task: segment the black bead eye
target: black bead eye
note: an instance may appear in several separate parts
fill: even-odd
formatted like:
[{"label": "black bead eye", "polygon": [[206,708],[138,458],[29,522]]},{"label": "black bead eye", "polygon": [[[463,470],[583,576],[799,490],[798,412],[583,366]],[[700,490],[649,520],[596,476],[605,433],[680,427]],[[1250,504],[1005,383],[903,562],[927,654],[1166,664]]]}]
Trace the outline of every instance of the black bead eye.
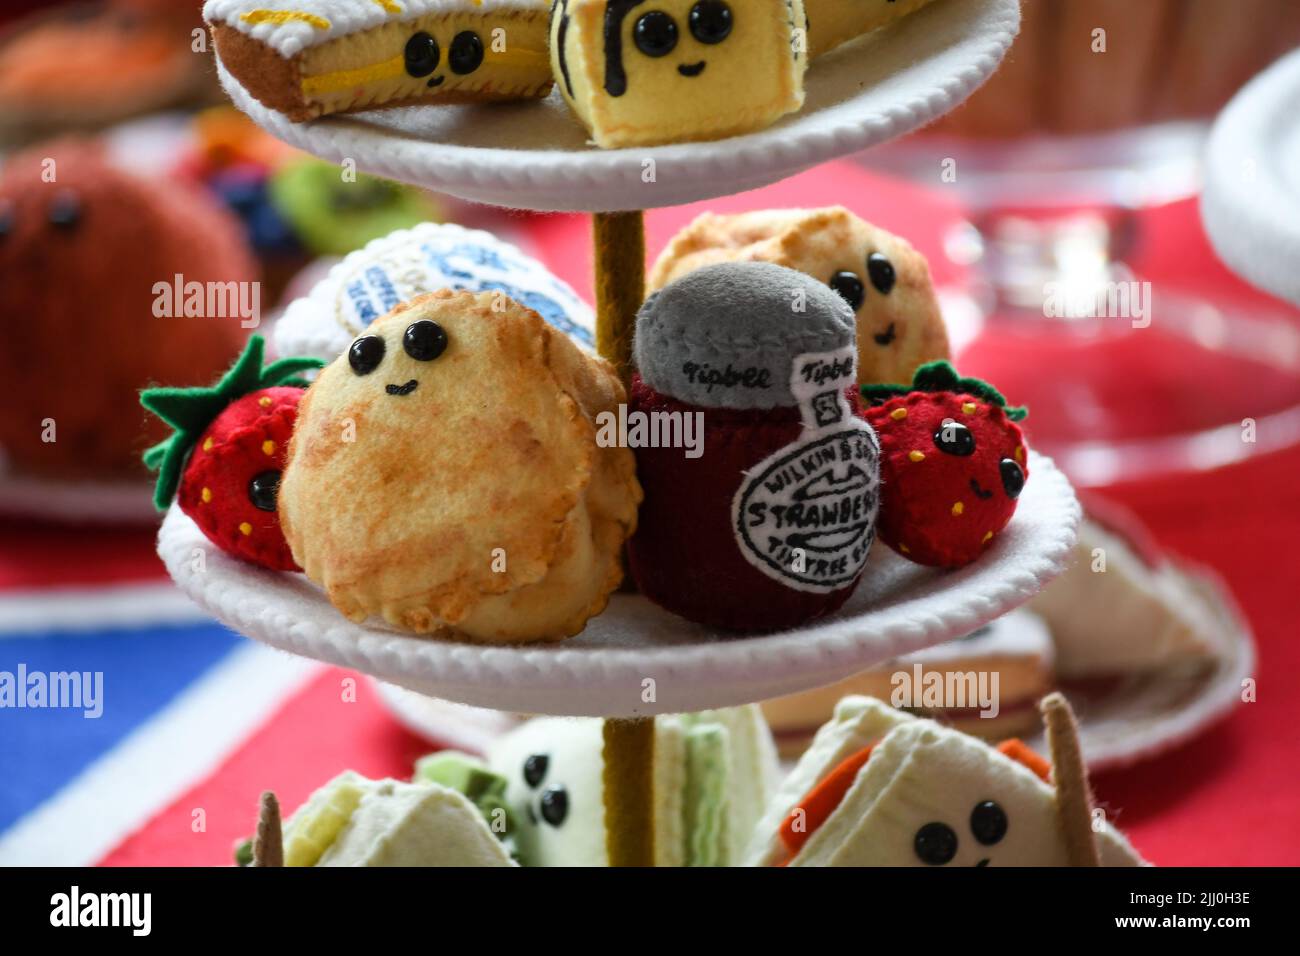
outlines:
[{"label": "black bead eye", "polygon": [[861,279],[854,273],[850,271],[842,271],[835,274],[831,279],[829,283],[830,288],[839,294],[850,306],[855,312],[860,308],[865,299],[865,288]]},{"label": "black bead eye", "polygon": [[410,357],[418,361],[431,361],[443,354],[448,344],[448,337],[444,329],[438,323],[428,320],[423,320],[410,325],[405,332],[403,345],[406,352]]},{"label": "black bead eye", "polygon": [[449,52],[448,63],[453,72],[459,75],[469,74],[475,71],[482,63],[484,59],[484,47],[481,39],[478,34],[472,31],[462,31],[453,39]]},{"label": "black bead eye", "polygon": [[729,6],[721,0],[702,0],[692,7],[689,16],[689,24],[692,35],[700,42],[706,44],[715,44],[723,42],[731,33],[733,24],[732,12]]},{"label": "black bead eye", "polygon": [[658,58],[668,55],[676,47],[678,40],[678,28],[674,19],[668,14],[661,11],[654,11],[644,15],[638,19],[634,27],[634,41],[639,50],[647,56]]},{"label": "black bead eye", "polygon": [[951,827],[939,822],[931,822],[919,828],[914,837],[914,851],[919,859],[924,863],[937,866],[949,863],[956,855],[958,844],[958,837]]},{"label": "black bead eye", "polygon": [[380,336],[370,335],[355,340],[349,350],[349,364],[356,375],[363,376],[370,374],[382,363],[386,350],[385,342]]},{"label": "black bead eye", "polygon": [[567,790],[561,786],[553,786],[546,789],[542,794],[540,804],[542,818],[549,824],[555,827],[561,826],[567,817],[568,809],[568,801]]},{"label": "black bead eye", "polygon": [[404,52],[406,72],[412,77],[423,78],[433,73],[440,61],[440,50],[435,37],[424,31],[415,34],[408,40]]},{"label": "black bead eye", "polygon": [[78,195],[70,190],[65,189],[56,194],[52,201],[48,210],[47,217],[49,223],[59,229],[64,230],[72,230],[78,226],[82,218],[82,204]]},{"label": "black bead eye", "polygon": [[975,435],[965,425],[948,418],[934,433],[933,440],[936,447],[942,452],[952,455],[965,457],[974,454],[976,447]]},{"label": "black bead eye", "polygon": [[545,754],[533,754],[526,758],[523,769],[523,777],[528,786],[535,789],[545,777],[549,763],[549,757]]},{"label": "black bead eye", "polygon": [[880,253],[872,253],[867,260],[867,271],[872,284],[881,294],[889,295],[896,283],[896,273],[894,267],[888,258]]},{"label": "black bead eye", "polygon": [[970,830],[980,844],[990,846],[1000,842],[1008,831],[1008,819],[1005,812],[995,801],[983,801],[975,806],[970,816]]},{"label": "black bead eye", "polygon": [[278,470],[269,470],[256,475],[250,482],[248,489],[248,495],[251,502],[259,511],[276,512],[278,493],[282,473]]},{"label": "black bead eye", "polygon": [[1022,492],[1025,482],[1025,476],[1023,470],[1017,462],[1009,458],[1005,458],[1000,461],[1000,469],[1002,484],[1009,498],[1016,499]]}]

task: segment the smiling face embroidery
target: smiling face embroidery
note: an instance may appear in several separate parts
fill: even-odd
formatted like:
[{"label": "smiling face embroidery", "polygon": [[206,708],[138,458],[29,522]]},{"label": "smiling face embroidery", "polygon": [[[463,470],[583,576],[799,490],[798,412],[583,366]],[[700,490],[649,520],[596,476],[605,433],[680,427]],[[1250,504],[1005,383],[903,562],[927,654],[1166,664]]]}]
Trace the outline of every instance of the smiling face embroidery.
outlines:
[{"label": "smiling face embroidery", "polygon": [[804,22],[801,0],[644,0],[560,0],[552,12],[552,54],[563,93],[600,145],[607,148],[719,137],[758,128],[801,105],[806,52],[796,40],[795,25]]}]

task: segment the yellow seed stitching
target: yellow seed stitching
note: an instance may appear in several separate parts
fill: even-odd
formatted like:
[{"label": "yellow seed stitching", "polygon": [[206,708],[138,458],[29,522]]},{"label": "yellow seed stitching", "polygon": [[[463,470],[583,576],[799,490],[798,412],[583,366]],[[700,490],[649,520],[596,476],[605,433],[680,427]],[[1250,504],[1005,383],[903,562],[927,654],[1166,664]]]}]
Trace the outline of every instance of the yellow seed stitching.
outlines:
[{"label": "yellow seed stitching", "polygon": [[258,403],[260,407],[266,408],[271,406],[273,400],[269,396],[265,396],[260,398]]},{"label": "yellow seed stitching", "polygon": [[265,454],[269,456],[274,454],[276,447],[275,441],[267,440],[262,443],[262,449]]},{"label": "yellow seed stitching", "polygon": [[900,542],[899,549],[902,553],[906,554],[910,553],[910,549],[904,544]]},{"label": "yellow seed stitching", "polygon": [[257,9],[240,15],[243,21],[252,25],[257,25],[263,23],[282,24],[290,22],[303,22],[317,29],[326,30],[330,28],[329,20],[311,13],[299,11],[281,11],[262,9]]},{"label": "yellow seed stitching", "polygon": [[1018,446],[1015,451],[1015,457],[1017,461],[1022,463],[1024,459],[1024,446]]},{"label": "yellow seed stitching", "polygon": [[908,410],[905,408],[898,408],[891,412],[890,416],[893,420],[898,421],[905,419],[908,415]]},{"label": "yellow seed stitching", "polygon": [[213,445],[213,439],[210,437],[204,441],[202,448],[203,452],[211,452]]},{"label": "yellow seed stitching", "polygon": [[969,415],[975,413],[977,409],[976,403],[967,402],[962,405],[962,412]]},{"label": "yellow seed stitching", "polygon": [[964,510],[964,504],[960,501],[953,504],[951,511],[953,516],[959,516],[963,514]]},{"label": "yellow seed stitching", "polygon": [[250,523],[244,522],[239,525],[240,532],[245,536],[251,535],[252,527]]},{"label": "yellow seed stitching", "polygon": [[920,462],[924,460],[926,456],[921,451],[914,450],[909,453],[909,459],[913,462]]},{"label": "yellow seed stitching", "polygon": [[204,487],[201,491],[201,498],[204,503],[210,503],[212,499],[212,493],[210,488]]},{"label": "yellow seed stitching", "polygon": [[991,531],[984,534],[982,541],[982,545],[987,543],[993,538],[993,533]]}]

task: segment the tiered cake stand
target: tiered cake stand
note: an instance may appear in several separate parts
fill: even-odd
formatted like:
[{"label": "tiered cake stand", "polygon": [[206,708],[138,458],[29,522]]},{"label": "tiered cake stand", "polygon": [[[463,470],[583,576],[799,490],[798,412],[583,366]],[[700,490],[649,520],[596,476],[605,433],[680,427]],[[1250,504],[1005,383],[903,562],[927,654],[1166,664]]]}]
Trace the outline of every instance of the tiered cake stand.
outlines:
[{"label": "tiered cake stand", "polygon": [[[608,830],[635,836],[610,842],[612,865],[649,865],[654,857],[650,783],[654,715],[745,703],[830,683],[885,659],[961,636],[1025,601],[1064,567],[1075,538],[1080,509],[1068,482],[1048,460],[1035,455],[1016,517],[979,562],[956,573],[940,573],[914,566],[877,546],[854,599],[835,616],[795,631],[752,637],[718,635],[668,614],[637,595],[620,593],[580,636],[552,646],[490,647],[411,637],[374,624],[354,625],[333,610],[320,590],[301,576],[264,571],[215,552],[190,519],[173,506],[160,531],[159,551],[172,576],[192,598],[234,629],[283,650],[355,669],[430,696],[504,711],[606,717],[605,798]],[[642,210],[744,192],[909,132],[956,106],[995,70],[1019,28],[1019,0],[940,0],[913,16],[818,61],[808,77],[805,110],[762,132],[721,142],[614,151],[595,150],[559,100],[505,107],[413,107],[296,124],[260,106],[228,74],[221,77],[233,101],[275,136],[324,158],[471,200],[512,208],[592,212],[594,223],[599,350],[622,370],[628,369],[633,319],[645,293]]]}]

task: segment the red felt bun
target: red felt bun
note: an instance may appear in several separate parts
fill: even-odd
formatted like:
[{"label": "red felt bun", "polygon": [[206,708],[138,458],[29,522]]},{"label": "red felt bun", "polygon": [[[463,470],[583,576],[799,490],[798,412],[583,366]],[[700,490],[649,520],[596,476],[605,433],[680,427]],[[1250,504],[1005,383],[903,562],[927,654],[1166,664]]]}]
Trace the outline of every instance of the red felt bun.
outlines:
[{"label": "red felt bun", "polygon": [[[256,564],[276,570],[299,570],[282,532],[277,511],[257,507],[252,489],[255,479],[272,475],[277,491],[303,388],[284,386],[265,389],[242,396],[224,409],[198,440],[185,467],[177,495],[180,509],[192,518],[207,537],[226,552]],[[265,490],[260,499],[266,504]],[[271,483],[263,480],[262,489]]]},{"label": "red felt bun", "polygon": [[[639,480],[646,494],[639,513],[638,530],[629,543],[629,569],[641,592],[658,605],[685,618],[719,630],[757,632],[794,628],[838,609],[852,593],[853,585],[828,593],[816,593],[790,588],[759,571],[740,551],[732,522],[732,501],[748,470],[772,453],[799,439],[803,429],[798,408],[757,411],[729,410],[688,405],[657,392],[634,375],[629,402],[629,412],[704,413],[704,447],[700,458],[688,459],[683,448],[635,448]],[[859,409],[858,395],[850,394],[851,407]]]},{"label": "red felt bun", "polygon": [[877,431],[881,445],[881,502],[877,535],[893,549],[918,564],[954,568],[974,562],[1013,517],[1020,488],[1028,476],[1027,455],[1021,430],[997,403],[970,394],[946,392],[913,392],[868,409],[865,416]]}]

